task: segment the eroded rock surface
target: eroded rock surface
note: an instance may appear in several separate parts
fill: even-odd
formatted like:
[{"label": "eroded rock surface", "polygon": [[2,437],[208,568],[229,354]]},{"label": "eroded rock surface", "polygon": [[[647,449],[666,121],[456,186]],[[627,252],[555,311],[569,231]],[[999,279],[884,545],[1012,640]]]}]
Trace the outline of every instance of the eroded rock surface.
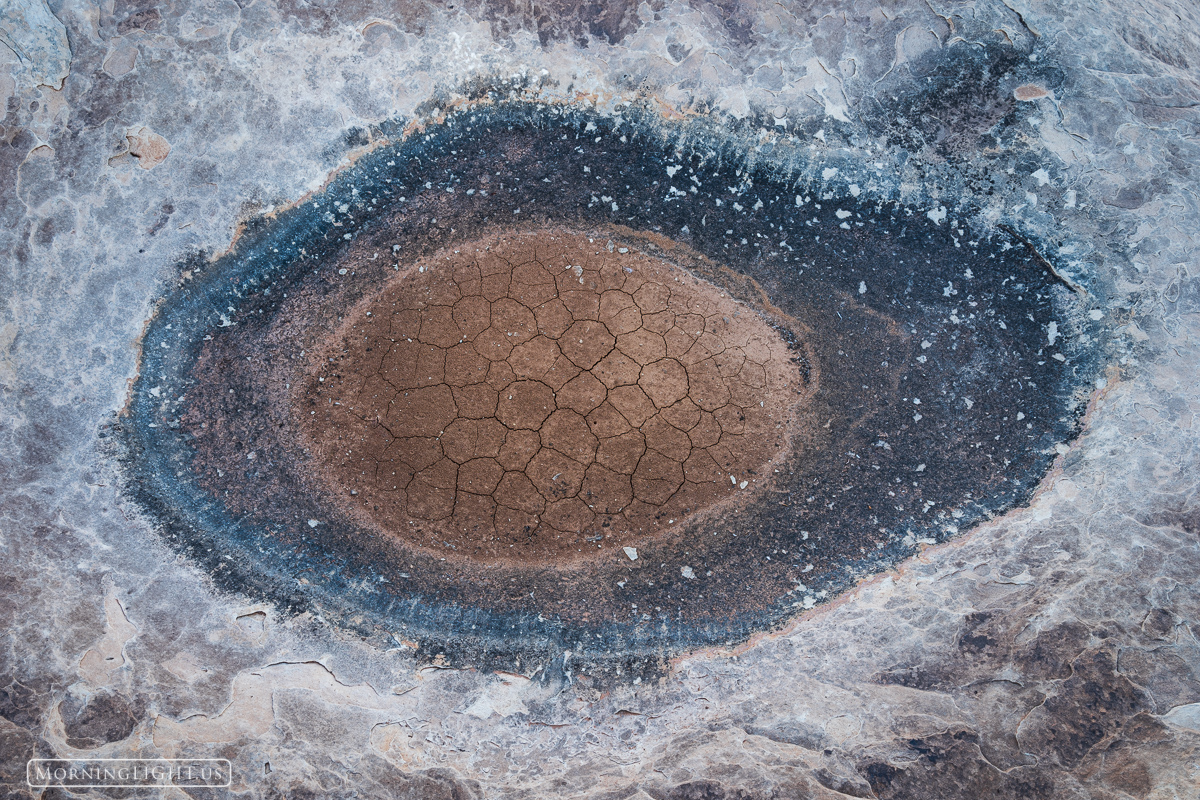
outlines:
[{"label": "eroded rock surface", "polygon": [[[673,3],[517,6],[498,4],[293,4],[47,6],[66,31],[70,68],[53,21],[35,39],[53,45],[37,66],[10,48],[0,48],[0,267],[7,300],[0,319],[0,780],[7,795],[26,798],[25,761],[32,757],[225,757],[235,766],[231,796],[710,798],[1188,798],[1200,784],[1200,615],[1197,489],[1195,232],[1200,226],[1195,179],[1200,18],[1188,3],[847,3]],[[789,152],[803,151],[816,173],[794,175],[798,194],[895,198],[944,232],[958,216],[981,228],[1005,226],[1031,241],[1073,294],[1086,293],[1091,342],[1109,365],[1090,397],[1083,436],[1046,455],[1057,463],[1027,505],[988,521],[825,604],[796,608],[792,623],[729,652],[692,652],[643,681],[601,682],[560,653],[501,674],[427,659],[401,629],[347,635],[316,614],[221,590],[169,548],[124,493],[114,432],[142,360],[136,346],[161,297],[196,278],[257,217],[300,202],[338,166],[422,128],[409,122],[511,92],[529,101],[578,105],[619,117],[631,101],[666,117],[702,119],[743,137],[741,147],[787,174]],[[1050,359],[1059,332],[1042,322]],[[687,186],[661,174],[661,195]],[[310,575],[289,575],[299,598]],[[312,558],[311,575],[335,566]]]}]

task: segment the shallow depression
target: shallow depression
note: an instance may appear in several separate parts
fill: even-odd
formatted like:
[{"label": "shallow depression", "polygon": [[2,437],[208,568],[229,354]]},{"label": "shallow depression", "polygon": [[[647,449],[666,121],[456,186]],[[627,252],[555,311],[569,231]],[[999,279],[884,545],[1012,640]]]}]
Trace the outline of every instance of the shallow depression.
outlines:
[{"label": "shallow depression", "polygon": [[[218,584],[368,635],[400,631],[430,657],[510,669],[552,653],[638,675],[682,649],[744,640],[907,558],[924,542],[941,541],[1028,498],[1075,426],[1094,374],[1083,302],[1021,237],[1006,230],[970,230],[963,220],[843,191],[817,162],[783,173],[764,161],[752,167],[732,140],[641,121],[520,105],[465,112],[364,156],[315,197],[250,226],[228,255],[189,263],[147,331],[124,439],[129,449],[130,493],[159,521],[167,541],[208,569]],[[775,370],[736,341],[742,320],[758,325],[782,360]],[[670,288],[663,311],[638,296],[644,273]],[[718,480],[687,479],[705,455],[714,461]],[[735,374],[720,367],[736,347],[748,357]],[[637,326],[662,338],[624,347]],[[614,441],[635,443],[623,465],[609,449]],[[682,338],[653,325],[668,310]],[[751,362],[764,367],[761,387],[748,376]],[[607,403],[614,429],[595,428]],[[702,302],[702,327],[683,323]],[[594,394],[567,390],[594,377]],[[709,385],[700,380],[708,363],[719,367]],[[708,412],[710,437],[693,439]],[[535,242],[549,235],[562,240],[543,251]]]},{"label": "shallow depression", "polygon": [[474,557],[560,560],[582,551],[585,540],[623,546],[762,485],[748,481],[787,457],[793,411],[803,385],[793,351],[759,314],[676,265],[611,241],[557,228],[498,235],[451,249],[406,270],[378,294],[363,301],[347,316],[331,349],[314,354],[312,371],[292,401],[319,466],[313,474],[340,487],[342,502],[361,518],[413,544]]}]

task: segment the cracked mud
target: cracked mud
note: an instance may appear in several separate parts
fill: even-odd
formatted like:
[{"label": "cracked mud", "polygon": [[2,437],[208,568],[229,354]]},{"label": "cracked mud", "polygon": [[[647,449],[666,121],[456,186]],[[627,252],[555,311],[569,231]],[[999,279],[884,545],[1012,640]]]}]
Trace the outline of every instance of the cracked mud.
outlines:
[{"label": "cracked mud", "polygon": [[469,243],[411,268],[378,296],[362,301],[337,333],[338,345],[315,354],[313,371],[293,399],[311,449],[350,506],[381,528],[419,546],[448,547],[469,558],[563,559],[585,550],[624,545],[728,499],[747,500],[738,483],[748,475],[767,473],[787,455],[794,405],[809,388],[801,375],[796,354],[757,313],[683,269],[604,239],[550,230]]}]

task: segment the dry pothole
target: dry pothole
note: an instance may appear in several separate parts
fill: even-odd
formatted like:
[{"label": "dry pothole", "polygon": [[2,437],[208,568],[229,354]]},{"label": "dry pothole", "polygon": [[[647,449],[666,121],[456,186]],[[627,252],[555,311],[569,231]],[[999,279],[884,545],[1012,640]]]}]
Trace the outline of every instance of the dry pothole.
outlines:
[{"label": "dry pothole", "polygon": [[793,351],[762,317],[720,289],[659,258],[580,233],[549,229],[505,234],[456,247],[411,268],[348,315],[331,350],[319,352],[309,378],[294,399],[313,453],[347,505],[380,528],[417,545],[452,546],[458,554],[487,559],[567,557],[602,536],[609,545],[626,545],[732,498],[744,501],[752,476],[766,474],[787,454],[794,406],[805,387]]},{"label": "dry pothole", "polygon": [[521,671],[532,661],[646,675],[685,648],[733,643],[783,622],[934,543],[1027,500],[1076,426],[1098,362],[1085,303],[1026,239],[930,198],[890,199],[873,165],[790,149],[789,163],[763,157],[762,142],[668,124],[650,114],[601,115],[518,103],[463,111],[365,154],[317,195],[248,228],[231,253],[189,261],[144,334],[141,368],[122,427],[129,469],[128,490],[175,548],[204,567],[218,585],[362,634],[386,647],[414,641],[422,658]]}]

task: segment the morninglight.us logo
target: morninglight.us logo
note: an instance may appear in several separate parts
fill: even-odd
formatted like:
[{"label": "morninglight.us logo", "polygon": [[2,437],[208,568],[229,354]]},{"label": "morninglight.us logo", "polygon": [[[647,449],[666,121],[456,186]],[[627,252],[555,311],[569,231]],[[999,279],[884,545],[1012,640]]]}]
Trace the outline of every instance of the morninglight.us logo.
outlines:
[{"label": "morninglight.us logo", "polygon": [[31,788],[44,789],[54,787],[71,788],[153,788],[158,787],[225,788],[231,785],[231,763],[226,759],[110,759],[32,759],[27,762],[27,783]]}]

